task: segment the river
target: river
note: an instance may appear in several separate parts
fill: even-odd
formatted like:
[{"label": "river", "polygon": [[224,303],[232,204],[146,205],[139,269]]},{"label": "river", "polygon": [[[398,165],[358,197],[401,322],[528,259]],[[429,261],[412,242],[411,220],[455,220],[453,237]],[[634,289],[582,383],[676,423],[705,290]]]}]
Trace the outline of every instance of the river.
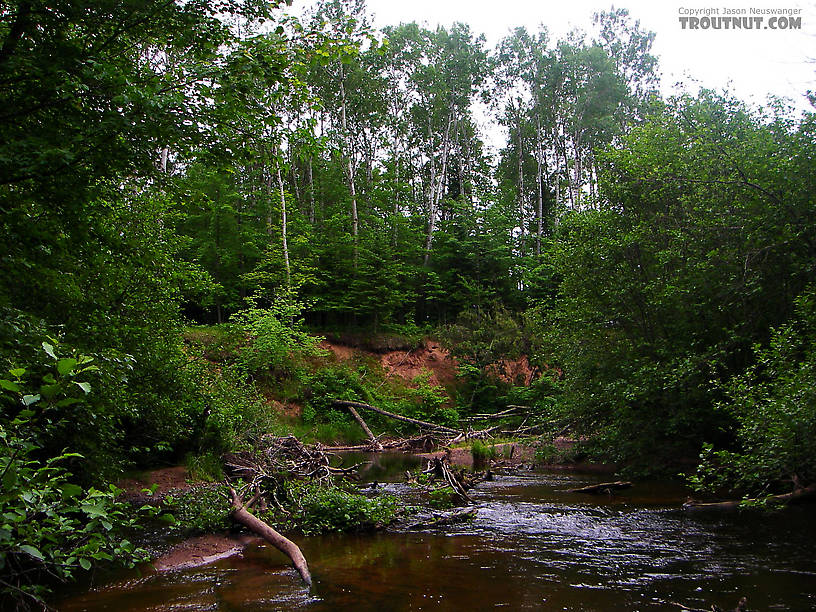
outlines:
[{"label": "river", "polygon": [[[813,506],[794,507],[778,513],[686,514],[680,507],[688,492],[677,483],[642,482],[612,498],[569,493],[565,490],[602,480],[600,476],[538,472],[500,476],[473,489],[477,512],[473,522],[414,532],[408,526],[373,534],[323,536],[298,539],[312,571],[315,584],[308,590],[278,551],[260,542],[249,545],[244,553],[201,568],[176,572],[125,577],[62,601],[57,608],[62,611],[247,611],[278,610],[329,611],[488,610],[492,609],[601,611],[677,610],[669,601],[706,609],[713,603],[732,610],[741,596],[747,596],[750,610],[816,610],[816,524]],[[404,497],[408,504],[415,493],[408,485],[389,481],[405,467],[400,462],[394,467],[375,465],[367,477],[381,482],[379,488]]]}]

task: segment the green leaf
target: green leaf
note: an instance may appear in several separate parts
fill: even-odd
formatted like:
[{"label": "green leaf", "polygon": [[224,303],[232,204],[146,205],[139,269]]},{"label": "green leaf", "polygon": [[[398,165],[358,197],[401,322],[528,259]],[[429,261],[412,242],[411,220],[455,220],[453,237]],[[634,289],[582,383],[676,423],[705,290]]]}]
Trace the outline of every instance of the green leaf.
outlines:
[{"label": "green leaf", "polygon": [[[54,404],[58,407],[66,407],[77,403],[81,403],[83,400],[76,398],[65,398]],[[78,382],[74,384],[79,384]]]},{"label": "green leaf", "polygon": [[92,564],[91,563],[87,558],[82,558],[78,560],[80,565],[85,571],[90,570]]},{"label": "green leaf", "polygon": [[84,382],[75,382],[74,384],[78,386],[87,394],[91,392],[91,387],[90,383]]},{"label": "green leaf", "polygon": [[18,546],[20,550],[41,561],[44,561],[44,557],[40,551],[36,548],[32,546],[23,544],[25,545]]},{"label": "green leaf", "polygon": [[36,402],[40,401],[41,397],[38,393],[35,395],[23,395],[22,401],[25,406],[30,406]]},{"label": "green leaf", "polygon": [[10,374],[15,377],[18,378],[22,377],[25,373],[27,371],[23,368],[15,368],[15,369],[8,370]]},{"label": "green leaf", "polygon": [[47,384],[49,385],[44,385],[40,388],[40,392],[44,397],[49,398],[53,397],[61,388],[59,384]]},{"label": "green leaf", "polygon": [[82,494],[83,490],[81,487],[72,483],[65,483],[61,488],[62,498],[65,499],[76,497]]},{"label": "green leaf", "polygon": [[96,504],[82,504],[82,510],[91,518],[107,517],[107,510],[104,506]]},{"label": "green leaf", "polygon": [[57,357],[54,352],[54,347],[50,344],[46,342],[42,342],[42,346],[45,352],[50,356],[55,359],[57,359]]},{"label": "green leaf", "polygon": [[76,359],[70,358],[62,358],[57,363],[57,370],[61,376],[65,376],[71,372],[76,366],[78,362]]},{"label": "green leaf", "polygon": [[21,392],[20,386],[13,382],[4,379],[0,379],[0,387],[6,390],[16,392]]}]

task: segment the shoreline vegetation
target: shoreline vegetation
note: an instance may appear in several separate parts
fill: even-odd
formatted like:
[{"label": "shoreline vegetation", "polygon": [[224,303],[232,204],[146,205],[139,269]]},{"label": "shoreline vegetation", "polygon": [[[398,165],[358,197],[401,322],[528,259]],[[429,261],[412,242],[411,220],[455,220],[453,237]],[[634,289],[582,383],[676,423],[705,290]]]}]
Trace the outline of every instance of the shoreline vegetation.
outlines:
[{"label": "shoreline vegetation", "polygon": [[[283,2],[0,0],[0,503],[0,596],[19,609],[44,609],[55,589],[116,563],[134,568],[152,556],[135,534],[148,525],[205,532],[230,528],[229,515],[251,506],[284,532],[298,524],[313,532],[386,524],[395,511],[393,500],[368,498],[334,484],[336,467],[323,462],[321,447],[400,448],[429,454],[461,443],[477,464],[514,458],[532,444],[536,463],[613,464],[622,482],[655,475],[686,480],[696,495],[763,507],[796,500],[816,484],[816,221],[816,116],[776,99],[757,109],[724,92],[690,89],[660,97],[654,36],[623,8],[599,11],[585,29],[555,40],[546,29],[515,28],[493,49],[465,23],[432,29],[412,23],[373,29],[363,1],[317,0],[299,17],[287,14]],[[167,504],[162,482],[131,505],[116,486],[128,473],[183,465],[195,481],[233,484],[233,499],[213,485]],[[433,505],[467,502],[472,478],[443,457],[429,455],[436,488]],[[482,102],[507,139],[492,154],[473,111]],[[234,476],[227,460],[252,454],[252,478]],[[281,441],[292,440],[315,461],[309,474],[286,476],[308,464]]]}]

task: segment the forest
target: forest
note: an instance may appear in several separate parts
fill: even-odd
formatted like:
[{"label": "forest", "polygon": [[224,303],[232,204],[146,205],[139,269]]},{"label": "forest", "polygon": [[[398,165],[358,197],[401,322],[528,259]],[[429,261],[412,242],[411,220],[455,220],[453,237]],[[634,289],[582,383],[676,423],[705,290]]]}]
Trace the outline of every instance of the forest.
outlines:
[{"label": "forest", "polygon": [[[136,564],[145,553],[122,535],[160,509],[135,510],[120,500],[115,484],[128,471],[184,462],[219,475],[218,456],[243,449],[268,432],[349,444],[366,437],[334,401],[362,402],[450,427],[477,414],[526,405],[541,438],[569,431],[586,456],[617,464],[628,474],[680,477],[700,492],[754,500],[816,484],[816,130],[816,114],[796,111],[784,99],[753,107],[728,93],[705,90],[662,96],[652,34],[624,9],[599,11],[587,29],[554,39],[546,28],[513,30],[493,49],[464,23],[433,29],[412,22],[374,29],[363,1],[319,0],[297,17],[282,3],[259,0],[0,0],[0,480],[0,597],[38,609],[54,586],[113,559]],[[446,348],[458,363],[454,382],[439,387],[425,377],[397,389],[365,365],[328,361],[320,339],[416,347],[430,337]],[[524,357],[534,375],[524,384],[496,376],[496,365]],[[297,416],[277,413],[272,400],[302,407]],[[394,426],[374,415],[375,427]]]}]

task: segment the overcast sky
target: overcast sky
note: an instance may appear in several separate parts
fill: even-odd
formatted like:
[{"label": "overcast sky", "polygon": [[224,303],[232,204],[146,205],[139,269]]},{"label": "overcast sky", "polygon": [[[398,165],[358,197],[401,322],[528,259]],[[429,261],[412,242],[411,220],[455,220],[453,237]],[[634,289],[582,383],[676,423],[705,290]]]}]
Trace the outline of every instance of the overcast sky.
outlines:
[{"label": "overcast sky", "polygon": [[[672,93],[675,82],[682,81],[716,89],[728,87],[739,97],[762,103],[769,94],[791,98],[799,109],[809,108],[802,94],[816,87],[816,2],[747,0],[736,2],[685,0],[629,0],[614,3],[615,7],[627,8],[631,16],[640,20],[642,27],[657,33],[653,51],[659,57],[664,94]],[[590,31],[592,13],[609,9],[614,4],[588,0],[560,0],[556,2],[525,0],[368,0],[369,11],[375,15],[375,25],[379,27],[410,21],[426,22],[429,27],[461,21],[470,24],[474,32],[486,34],[488,45],[493,45],[519,24],[535,31],[543,22],[554,40],[575,27]],[[781,8],[801,9],[801,30],[684,30],[679,19],[686,9],[717,8],[722,17],[725,7],[733,9],[758,9]],[[766,16],[762,26],[768,25]]]}]

